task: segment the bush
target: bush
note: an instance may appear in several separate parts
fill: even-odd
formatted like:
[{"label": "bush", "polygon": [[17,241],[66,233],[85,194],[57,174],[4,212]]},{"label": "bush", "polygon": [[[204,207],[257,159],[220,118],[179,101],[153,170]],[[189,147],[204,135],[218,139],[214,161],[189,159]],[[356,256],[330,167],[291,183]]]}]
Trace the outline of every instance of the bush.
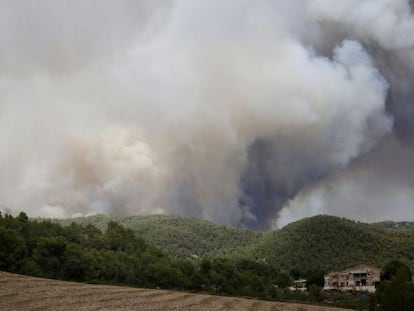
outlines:
[{"label": "bush", "polygon": [[410,311],[414,310],[414,284],[411,280],[411,273],[409,268],[399,261],[392,261],[385,266],[382,273],[382,279],[380,283],[375,296],[370,300],[370,310],[387,311]]}]

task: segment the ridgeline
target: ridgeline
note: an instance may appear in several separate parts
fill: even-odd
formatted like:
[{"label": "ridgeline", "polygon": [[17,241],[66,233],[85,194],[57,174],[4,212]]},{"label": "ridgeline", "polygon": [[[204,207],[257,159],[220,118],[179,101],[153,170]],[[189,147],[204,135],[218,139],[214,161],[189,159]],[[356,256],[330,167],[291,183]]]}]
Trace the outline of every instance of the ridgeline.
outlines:
[{"label": "ridgeline", "polygon": [[73,222],[84,226],[90,224],[104,230],[109,221],[114,221],[132,230],[139,236],[170,256],[178,258],[205,257],[216,258],[220,257],[236,259],[243,258],[251,260],[264,262],[284,271],[296,270],[303,273],[318,270],[325,271],[338,270],[362,263],[383,267],[387,262],[397,259],[403,262],[414,271],[414,224],[407,222],[401,223],[387,222],[368,224],[331,216],[315,216],[292,223],[281,229],[273,232],[260,232],[220,225],[206,221],[178,216],[157,215],[153,216],[129,216],[121,217],[100,215],[60,220],[54,220],[63,225],[68,225]]}]

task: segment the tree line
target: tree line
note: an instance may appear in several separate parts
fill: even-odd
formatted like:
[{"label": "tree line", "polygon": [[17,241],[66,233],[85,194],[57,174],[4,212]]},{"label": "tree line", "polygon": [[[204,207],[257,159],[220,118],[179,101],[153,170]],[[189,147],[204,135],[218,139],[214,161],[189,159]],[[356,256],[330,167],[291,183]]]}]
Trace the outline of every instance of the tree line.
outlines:
[{"label": "tree line", "polygon": [[73,223],[67,227],[48,221],[37,222],[29,220],[25,213],[21,213],[16,217],[0,214],[0,270],[29,275],[65,280],[104,284],[136,286],[143,287],[203,291],[213,293],[268,298],[277,298],[277,287],[284,288],[291,284],[289,275],[266,264],[248,260],[236,260],[213,258],[176,259],[170,257],[138,236],[130,229],[124,227],[115,222],[109,222],[106,231],[101,231],[92,225],[82,226]]},{"label": "tree line", "polygon": [[284,271],[297,270],[304,276],[311,270],[338,271],[363,263],[378,267],[382,267],[393,259],[400,259],[414,271],[414,227],[407,226],[390,228],[380,224],[366,224],[331,216],[316,216],[298,221],[273,232],[257,232],[225,226],[186,217],[166,215],[140,216],[118,216],[96,215],[72,219],[52,220],[67,226],[73,221],[84,226],[91,224],[105,231],[108,222],[112,220],[132,230],[146,241],[162,250],[169,256],[179,258],[187,258],[195,255],[199,257],[228,258],[233,259],[244,258],[256,261],[263,261],[272,266]]}]

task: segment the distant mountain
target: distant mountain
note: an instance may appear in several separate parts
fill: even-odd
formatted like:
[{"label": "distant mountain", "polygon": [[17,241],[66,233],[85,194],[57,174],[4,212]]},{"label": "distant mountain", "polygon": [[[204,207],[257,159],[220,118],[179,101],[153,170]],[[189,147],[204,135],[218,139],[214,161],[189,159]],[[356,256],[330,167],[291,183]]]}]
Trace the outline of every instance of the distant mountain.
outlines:
[{"label": "distant mountain", "polygon": [[379,222],[372,225],[377,226],[381,228],[392,229],[406,229],[410,230],[414,229],[414,222],[409,222],[405,221],[401,222],[387,221],[383,221],[385,222]]},{"label": "distant mountain", "polygon": [[158,247],[171,256],[180,257],[218,257],[247,258],[266,262],[287,271],[294,269],[303,272],[314,270],[321,270],[325,271],[336,270],[364,263],[381,267],[391,260],[398,259],[404,262],[414,271],[414,225],[410,223],[394,223],[388,222],[372,224],[368,224],[331,216],[317,216],[303,219],[288,225],[282,229],[272,232],[259,232],[225,226],[186,217],[174,216],[137,216],[117,217],[100,215],[81,218],[58,220],[62,224],[69,225],[72,221],[83,225],[92,224],[104,230],[108,221],[112,220],[132,229],[146,240]]}]

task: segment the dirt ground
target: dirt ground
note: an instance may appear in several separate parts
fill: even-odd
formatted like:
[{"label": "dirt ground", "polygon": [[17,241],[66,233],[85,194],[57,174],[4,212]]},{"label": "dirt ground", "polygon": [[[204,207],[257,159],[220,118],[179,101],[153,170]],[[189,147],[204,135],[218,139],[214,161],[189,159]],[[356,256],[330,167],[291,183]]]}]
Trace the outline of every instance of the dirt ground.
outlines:
[{"label": "dirt ground", "polygon": [[215,296],[173,291],[145,289],[112,286],[94,285],[45,279],[0,272],[0,311],[41,310],[139,310],[238,310],[301,311],[323,311],[346,310],[334,308],[264,301],[258,300]]}]

